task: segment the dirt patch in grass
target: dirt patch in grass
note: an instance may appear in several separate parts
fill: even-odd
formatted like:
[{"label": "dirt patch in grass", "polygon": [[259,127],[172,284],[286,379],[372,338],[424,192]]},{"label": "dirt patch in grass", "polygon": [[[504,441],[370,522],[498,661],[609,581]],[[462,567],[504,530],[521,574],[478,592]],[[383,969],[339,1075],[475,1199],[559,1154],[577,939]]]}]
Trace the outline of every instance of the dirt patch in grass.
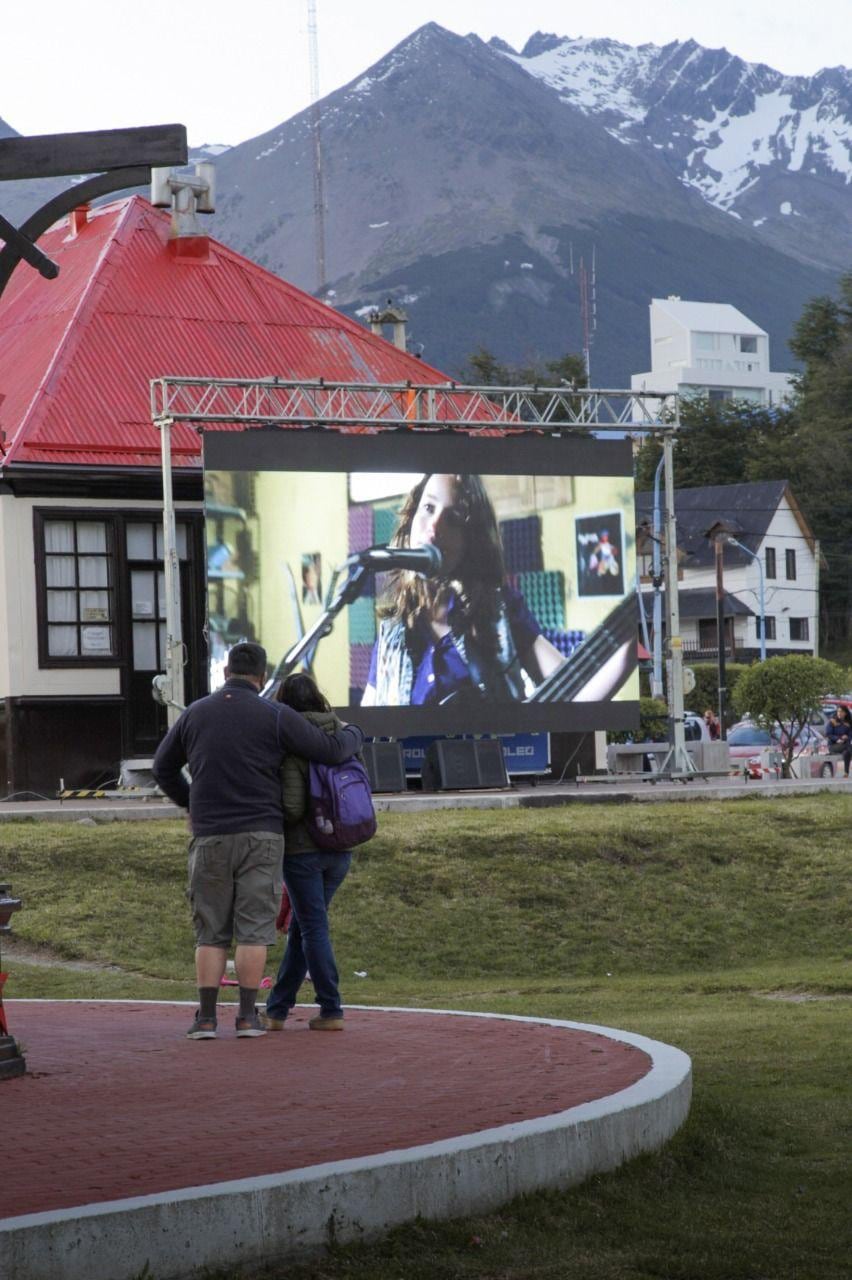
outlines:
[{"label": "dirt patch in grass", "polygon": [[73,971],[94,971],[120,973],[124,972],[120,966],[91,960],[76,959],[68,959],[43,946],[35,947],[16,941],[6,940],[3,946],[3,954],[5,959],[40,967],[55,968]]},{"label": "dirt patch in grass", "polygon": [[834,993],[825,993],[794,991],[778,991],[774,992],[752,992],[757,998],[795,1003],[804,1003],[817,1001],[852,1000],[852,993],[848,992]]}]

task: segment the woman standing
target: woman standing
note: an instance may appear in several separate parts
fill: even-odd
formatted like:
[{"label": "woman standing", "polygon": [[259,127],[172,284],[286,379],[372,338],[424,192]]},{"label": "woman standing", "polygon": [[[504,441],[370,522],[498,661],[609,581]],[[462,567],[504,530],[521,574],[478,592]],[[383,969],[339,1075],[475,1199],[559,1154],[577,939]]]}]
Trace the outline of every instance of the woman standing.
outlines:
[{"label": "woman standing", "polygon": [[[282,778],[285,825],[284,881],[293,911],[284,955],[261,1021],[266,1030],[281,1031],[309,970],[321,1011],[308,1022],[311,1030],[343,1030],[344,1020],[339,991],[339,976],[330,937],[328,906],[349,871],[352,853],[318,850],[305,825],[308,793],[308,762],[300,757],[288,755],[283,763]],[[298,673],[287,677],[278,690],[277,700],[303,715],[310,723],[332,734],[343,725],[310,675]]]}]

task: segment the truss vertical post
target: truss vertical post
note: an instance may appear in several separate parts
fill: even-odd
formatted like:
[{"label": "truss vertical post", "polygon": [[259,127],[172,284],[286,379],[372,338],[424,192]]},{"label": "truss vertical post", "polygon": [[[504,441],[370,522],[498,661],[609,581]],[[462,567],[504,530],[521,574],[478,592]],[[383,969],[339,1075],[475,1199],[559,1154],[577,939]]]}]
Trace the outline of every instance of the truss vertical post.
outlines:
[{"label": "truss vertical post", "polygon": [[666,639],[666,689],[669,724],[669,750],[660,767],[660,772],[696,773],[696,767],[685,746],[682,639],[680,632],[678,592],[678,572],[673,465],[674,436],[670,431],[663,436],[665,526]]},{"label": "truss vertical post", "polygon": [[172,419],[162,416],[156,421],[161,434],[161,448],[163,491],[163,527],[166,628],[164,700],[167,707],[167,721],[170,728],[175,723],[184,705],[184,648],[182,637],[180,575],[172,481],[171,438]]}]

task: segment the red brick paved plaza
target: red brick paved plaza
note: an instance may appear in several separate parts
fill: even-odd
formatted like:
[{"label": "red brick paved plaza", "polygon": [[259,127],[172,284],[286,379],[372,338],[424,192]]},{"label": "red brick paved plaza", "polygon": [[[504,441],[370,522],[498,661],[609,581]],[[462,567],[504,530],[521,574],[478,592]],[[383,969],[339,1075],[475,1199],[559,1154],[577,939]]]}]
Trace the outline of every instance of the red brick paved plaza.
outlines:
[{"label": "red brick paved plaza", "polygon": [[314,1009],[298,1010],[285,1031],[254,1040],[235,1039],[232,1006],[220,1007],[219,1039],[196,1043],[183,1038],[193,1012],[189,1006],[134,1003],[8,1002],[9,1027],[26,1049],[28,1075],[2,1084],[3,1113],[14,1134],[0,1212],[4,1218],[298,1169],[314,1165],[412,1147],[554,1113],[616,1093],[646,1075],[652,1063],[642,1050],[591,1032],[501,1019],[350,1009],[343,1034],[311,1034],[306,1023]]}]

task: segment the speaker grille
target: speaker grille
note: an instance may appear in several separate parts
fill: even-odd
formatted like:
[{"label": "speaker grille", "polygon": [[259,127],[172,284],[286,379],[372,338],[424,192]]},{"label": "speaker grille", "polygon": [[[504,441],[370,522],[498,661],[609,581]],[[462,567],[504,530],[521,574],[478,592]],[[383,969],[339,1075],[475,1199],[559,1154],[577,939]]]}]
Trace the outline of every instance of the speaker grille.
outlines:
[{"label": "speaker grille", "polygon": [[441,789],[471,789],[508,786],[508,779],[500,740],[440,740],[431,744],[427,751],[427,759],[422,774],[424,787],[437,787]]},{"label": "speaker grille", "polygon": [[387,743],[368,743],[364,745],[363,752],[372,791],[377,792],[398,792],[405,791],[407,786],[401,745],[397,741]]}]

